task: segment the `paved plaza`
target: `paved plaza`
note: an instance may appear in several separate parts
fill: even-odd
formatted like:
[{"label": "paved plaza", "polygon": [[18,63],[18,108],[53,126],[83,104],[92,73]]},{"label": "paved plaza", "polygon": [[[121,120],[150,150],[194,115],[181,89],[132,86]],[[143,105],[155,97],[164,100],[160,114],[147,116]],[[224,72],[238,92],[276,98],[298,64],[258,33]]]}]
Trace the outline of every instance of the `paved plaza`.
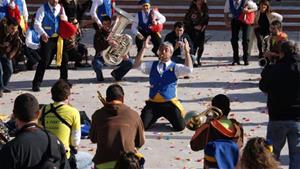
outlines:
[{"label": "paved plaza", "polygon": [[[265,136],[268,117],[266,106],[266,95],[261,92],[258,88],[258,84],[262,68],[258,67],[256,46],[253,48],[249,66],[230,66],[232,59],[232,51],[230,43],[230,32],[222,31],[207,31],[212,37],[206,45],[202,61],[203,66],[194,69],[190,79],[179,79],[178,88],[178,96],[187,111],[195,110],[202,111],[206,109],[209,105],[212,97],[220,93],[228,95],[231,100],[231,112],[229,116],[235,118],[244,125],[245,136],[245,143],[249,137],[260,136]],[[159,119],[157,124],[149,131],[145,132],[146,138],[146,143],[139,151],[144,154],[146,161],[145,168],[177,169],[190,168],[202,168],[203,164],[203,151],[198,152],[194,152],[190,149],[189,142],[194,132],[187,129],[181,132],[173,132],[165,119]],[[95,78],[95,74],[91,67],[74,70],[69,70],[69,79],[73,84],[71,99],[71,104],[80,110],[85,110],[90,117],[95,110],[101,108],[102,105],[98,99],[96,91],[98,90],[104,95],[107,87],[114,82],[113,78],[110,76],[111,68],[107,67],[104,70],[105,82],[97,83]],[[50,86],[59,78],[59,70],[52,69],[46,71],[44,82],[42,83],[41,92],[35,93],[31,91],[31,84],[35,71],[31,71],[21,72],[13,75],[8,87],[14,91],[5,95],[0,100],[0,114],[11,114],[14,100],[17,95],[27,92],[34,94],[38,99],[41,104],[47,104],[51,102]],[[125,80],[120,83],[125,90],[125,103],[140,113],[148,96],[149,86],[148,77],[137,70],[132,70],[125,76]],[[96,148],[96,144],[91,144],[89,140],[82,140],[80,148],[84,151],[94,154]],[[91,44],[92,42],[92,31],[85,31],[84,42],[88,45],[90,55],[94,54]],[[287,169],[288,161],[287,145],[282,152],[282,167]],[[296,32],[288,32],[290,39],[300,41],[300,33]],[[130,53],[133,57],[136,53],[135,48],[132,48]],[[146,57],[145,60],[157,60],[153,57]]]}]

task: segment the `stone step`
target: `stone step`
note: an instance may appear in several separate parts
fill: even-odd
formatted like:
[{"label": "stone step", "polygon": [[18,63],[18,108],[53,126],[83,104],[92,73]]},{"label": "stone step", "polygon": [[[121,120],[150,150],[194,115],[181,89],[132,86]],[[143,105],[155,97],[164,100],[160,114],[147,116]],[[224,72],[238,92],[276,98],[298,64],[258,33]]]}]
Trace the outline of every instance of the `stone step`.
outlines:
[{"label": "stone step", "polygon": [[[164,25],[166,29],[173,29],[173,24],[177,21],[181,21],[183,18],[189,6],[191,0],[173,0],[171,7],[169,3],[165,3],[170,0],[152,1],[152,4],[156,4],[159,5],[159,11],[165,15],[168,21]],[[300,31],[300,5],[292,6],[288,6],[274,5],[272,9],[277,12],[283,14],[284,18],[283,24],[285,30],[296,31]],[[210,0],[208,4],[209,4],[210,21],[209,24],[208,29],[213,30],[225,30],[223,9],[224,7],[224,0]],[[138,0],[118,0],[117,3],[118,7],[132,14],[137,13],[140,9],[140,5],[137,5]],[[41,4],[41,0],[31,0],[28,5],[29,13],[33,14]],[[87,12],[83,19],[89,22],[90,18],[89,14]],[[284,1],[284,3],[300,2],[300,1],[295,1],[289,0],[291,1]],[[89,26],[91,25],[86,25]]]}]

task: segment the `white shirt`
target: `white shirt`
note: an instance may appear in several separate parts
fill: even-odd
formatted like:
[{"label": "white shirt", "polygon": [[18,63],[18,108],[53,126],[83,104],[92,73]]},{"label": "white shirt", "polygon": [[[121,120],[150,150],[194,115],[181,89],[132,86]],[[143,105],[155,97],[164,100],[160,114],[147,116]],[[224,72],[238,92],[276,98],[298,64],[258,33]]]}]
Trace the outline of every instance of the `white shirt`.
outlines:
[{"label": "white shirt", "polygon": [[[135,16],[134,22],[133,22],[131,27],[131,31],[134,36],[136,36],[138,32],[138,27],[139,19],[138,12]],[[166,22],[166,17],[156,10],[154,10],[154,16],[156,19],[158,23],[158,24],[162,24]],[[144,23],[147,23],[148,22],[148,18],[143,10],[142,13]]]},{"label": "white shirt", "polygon": [[[231,13],[230,6],[230,0],[226,0],[224,9],[224,13]],[[241,4],[242,0],[237,0],[238,2],[239,6],[238,4],[238,8]],[[243,4],[247,4],[249,0],[245,0],[245,3]],[[255,5],[256,6],[252,9],[257,10],[257,6]],[[233,0],[234,5],[236,0]]]},{"label": "white shirt", "polygon": [[102,23],[98,17],[97,12],[98,7],[103,4],[103,0],[93,0],[92,6],[90,12],[90,14],[92,18],[98,25],[102,25]]},{"label": "white shirt", "polygon": [[[176,77],[185,76],[186,76],[191,73],[192,73],[193,69],[194,68],[189,68],[189,67],[182,64],[175,64],[175,73]],[[139,70],[141,71],[145,74],[149,75],[150,74],[153,62],[144,62],[140,65]],[[159,64],[161,63],[160,61],[157,65],[157,69],[160,74],[164,73],[163,72],[163,64]],[[166,63],[166,67],[168,70],[169,65],[173,62],[170,60],[167,62]]]},{"label": "white shirt", "polygon": [[[34,28],[38,33],[40,36],[44,34],[47,34],[43,28],[42,26],[42,22],[45,15],[44,3],[38,10],[36,13],[35,21],[34,24]],[[57,17],[60,13],[60,11],[62,16],[63,14],[63,16],[67,21],[67,17],[63,8],[60,4],[58,4],[54,7],[55,9],[55,11],[54,16]],[[49,6],[51,11],[53,12],[53,7],[48,3]],[[62,7],[62,11],[61,13],[61,9]]]},{"label": "white shirt", "polygon": [[26,33],[26,41],[25,42],[27,47],[28,47],[35,50],[38,49],[39,49],[40,45],[39,43],[34,43],[32,40],[32,31],[34,30],[28,29]]}]

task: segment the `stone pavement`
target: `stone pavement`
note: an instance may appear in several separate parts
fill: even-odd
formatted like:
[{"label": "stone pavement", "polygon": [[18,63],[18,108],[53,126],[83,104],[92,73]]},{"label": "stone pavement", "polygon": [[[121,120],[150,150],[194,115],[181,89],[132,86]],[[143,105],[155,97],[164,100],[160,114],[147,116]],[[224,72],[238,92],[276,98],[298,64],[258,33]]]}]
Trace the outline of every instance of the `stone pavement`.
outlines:
[{"label": "stone pavement", "polygon": [[[256,56],[250,57],[250,66],[230,66],[232,53],[230,42],[230,32],[207,32],[212,35],[212,39],[205,45],[205,49],[203,57],[203,66],[195,69],[190,79],[179,79],[178,88],[178,95],[184,106],[187,111],[195,110],[202,111],[206,109],[214,95],[221,93],[226,94],[230,97],[232,112],[229,117],[234,117],[243,124],[245,132],[245,142],[250,137],[266,135],[266,127],[268,120],[268,116],[266,110],[266,96],[258,88],[258,80],[261,69],[258,65]],[[157,124],[149,131],[145,132],[146,138],[146,144],[139,150],[144,154],[146,161],[145,168],[168,168],[172,169],[193,168],[202,168],[203,164],[203,151],[197,152],[192,152],[188,143],[194,133],[186,129],[181,132],[173,132],[170,128],[169,124],[163,119],[159,119]],[[74,83],[70,103],[80,110],[85,110],[90,117],[95,110],[103,106],[97,98],[97,90],[104,94],[107,87],[114,82],[110,74],[111,68],[104,68],[105,83],[97,83],[95,79],[95,74],[91,68],[87,68],[69,71],[70,82]],[[41,92],[35,94],[31,90],[31,82],[35,72],[33,71],[22,72],[13,75],[8,87],[14,91],[5,95],[0,100],[0,114],[11,114],[14,100],[16,96],[22,93],[27,92],[34,94],[43,105],[51,102],[50,87],[59,78],[59,70],[46,70],[45,78],[41,88]],[[149,88],[148,77],[137,70],[132,70],[125,76],[126,80],[119,83],[125,88],[125,103],[137,111],[140,112],[145,103],[144,102],[148,97],[148,92]],[[79,147],[83,150],[94,154],[96,146],[88,140],[82,140],[81,147]],[[282,152],[282,165],[285,169],[288,164],[287,145]],[[85,31],[84,41],[91,47],[91,40],[92,32]],[[296,32],[288,33],[291,39],[300,41],[300,35]],[[136,53],[133,47],[129,53],[134,56]],[[257,55],[256,48],[253,48],[253,55]],[[157,58],[147,57],[146,60],[154,60]],[[93,55],[94,51],[89,49],[90,54]]]}]

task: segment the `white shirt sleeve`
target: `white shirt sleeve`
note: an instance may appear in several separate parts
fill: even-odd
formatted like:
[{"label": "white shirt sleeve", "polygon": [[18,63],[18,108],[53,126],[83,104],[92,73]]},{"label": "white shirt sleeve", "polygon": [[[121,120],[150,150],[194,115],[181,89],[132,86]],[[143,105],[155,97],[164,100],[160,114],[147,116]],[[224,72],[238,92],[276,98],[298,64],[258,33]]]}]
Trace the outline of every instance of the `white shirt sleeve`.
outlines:
[{"label": "white shirt sleeve", "polygon": [[34,28],[38,33],[40,36],[44,34],[47,34],[43,28],[42,27],[42,23],[45,13],[44,9],[44,5],[43,5],[37,10],[34,24]]},{"label": "white shirt sleeve", "polygon": [[230,7],[229,0],[226,0],[225,3],[224,9],[224,13],[232,13],[230,11]]},{"label": "white shirt sleeve", "polygon": [[27,7],[26,2],[25,0],[22,0],[23,8],[24,19],[27,23],[28,21],[28,11]]},{"label": "white shirt sleeve", "polygon": [[30,48],[35,50],[39,48],[39,44],[33,42],[32,39],[32,30],[30,29],[28,29],[26,33],[26,41],[25,39],[26,46]]},{"label": "white shirt sleeve", "polygon": [[102,25],[101,21],[100,20],[97,15],[97,10],[99,6],[103,4],[103,0],[93,0],[92,7],[91,6],[90,14],[92,18],[98,25]]},{"label": "white shirt sleeve", "polygon": [[143,73],[149,75],[150,74],[153,62],[144,62],[140,65],[139,70]]},{"label": "white shirt sleeve", "polygon": [[175,73],[177,77],[184,76],[186,76],[192,73],[193,72],[193,68],[189,68],[189,67],[182,64],[176,64],[175,67]]},{"label": "white shirt sleeve", "polygon": [[79,146],[81,138],[81,131],[79,130],[72,130],[71,135],[71,145],[76,147]]},{"label": "white shirt sleeve", "polygon": [[138,12],[135,16],[134,21],[132,24],[131,29],[132,35],[135,36],[137,35],[138,29],[138,23],[139,21],[138,16]]},{"label": "white shirt sleeve", "polygon": [[162,24],[166,22],[166,17],[159,12],[155,10],[154,13],[154,14],[157,19],[158,24]]}]

